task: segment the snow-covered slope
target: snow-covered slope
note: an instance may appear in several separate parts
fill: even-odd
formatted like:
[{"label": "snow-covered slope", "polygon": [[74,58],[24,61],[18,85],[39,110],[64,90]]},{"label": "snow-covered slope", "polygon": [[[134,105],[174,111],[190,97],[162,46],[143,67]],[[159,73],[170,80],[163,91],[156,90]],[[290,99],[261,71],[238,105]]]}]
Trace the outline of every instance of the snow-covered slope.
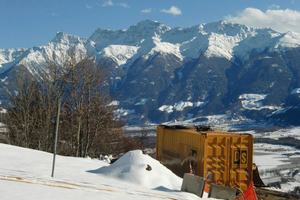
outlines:
[{"label": "snow-covered slope", "polygon": [[[0,182],[1,200],[19,199],[28,200],[37,200],[41,199],[45,200],[92,199],[110,199],[114,200],[125,199],[137,200],[142,199],[199,199],[199,197],[193,194],[180,191],[182,180],[162,165],[157,161],[139,151],[133,151],[126,154],[118,161],[111,165],[101,160],[86,158],[79,158],[60,156],[56,156],[56,164],[54,174],[54,178],[51,178],[52,158],[52,154],[34,150],[3,144],[0,143]],[[151,166],[151,171],[146,170],[147,165]]]},{"label": "snow-covered slope", "polygon": [[20,58],[27,49],[0,49],[0,73],[2,73],[7,70],[15,64],[19,63],[20,62]]},{"label": "snow-covered slope", "polygon": [[[188,200],[208,199],[212,200],[215,198],[200,198],[193,194],[180,191],[182,180],[153,158],[143,154],[140,150],[130,151],[114,163],[110,165],[106,161],[96,159],[61,156],[56,156],[56,163],[53,179],[51,176],[52,163],[53,155],[49,153],[0,143],[0,182],[1,200],[21,199],[24,200],[57,200],[106,199],[117,200],[121,199],[132,200],[169,199]],[[294,148],[287,146],[260,143],[254,145],[254,160],[260,170],[261,175],[265,180],[272,179],[275,175],[271,171],[276,169],[287,177],[291,176],[287,167],[293,167],[293,163],[299,159],[298,151]],[[294,190],[294,187],[299,186],[299,175],[296,175],[293,181],[281,184],[283,192],[290,192]],[[283,130],[299,135],[299,130],[293,129],[289,130]],[[274,134],[283,134],[281,130]],[[207,197],[207,192],[203,194]]]}]

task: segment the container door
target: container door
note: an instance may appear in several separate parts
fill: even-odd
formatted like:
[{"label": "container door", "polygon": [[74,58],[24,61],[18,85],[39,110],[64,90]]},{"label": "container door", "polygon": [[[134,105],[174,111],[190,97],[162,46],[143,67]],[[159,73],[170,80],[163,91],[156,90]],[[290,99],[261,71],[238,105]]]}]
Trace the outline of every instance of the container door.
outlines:
[{"label": "container door", "polygon": [[210,184],[212,183],[222,185],[227,185],[228,177],[228,165],[229,161],[228,154],[228,139],[225,137],[217,136],[219,137],[209,137],[208,139],[206,155],[206,163],[204,171],[205,171],[205,177],[207,178],[207,182]]},{"label": "container door", "polygon": [[248,145],[250,144],[244,142],[242,137],[234,138],[235,137],[231,138],[231,149],[230,151],[231,157],[230,166],[231,164],[229,175],[229,186],[232,187],[238,187],[242,189],[243,190],[245,190],[250,183],[250,173],[252,173],[252,167],[251,170],[249,166],[252,166],[252,163],[249,163],[252,159],[249,158],[252,156],[251,149]]}]

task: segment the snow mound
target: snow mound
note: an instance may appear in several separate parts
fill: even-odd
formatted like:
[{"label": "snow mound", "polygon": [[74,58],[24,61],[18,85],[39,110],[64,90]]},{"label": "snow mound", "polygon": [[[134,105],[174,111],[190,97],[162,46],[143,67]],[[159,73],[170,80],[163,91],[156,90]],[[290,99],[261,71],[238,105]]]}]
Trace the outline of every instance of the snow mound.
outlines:
[{"label": "snow mound", "polygon": [[[149,188],[154,188],[163,187],[167,188],[171,190],[180,190],[182,182],[182,179],[174,174],[168,169],[156,160],[147,155],[144,155],[141,150],[134,150],[127,153],[120,158],[115,162],[109,166],[105,166],[98,169],[96,172],[109,177],[119,179],[136,184]],[[149,171],[149,165],[151,169]]]}]

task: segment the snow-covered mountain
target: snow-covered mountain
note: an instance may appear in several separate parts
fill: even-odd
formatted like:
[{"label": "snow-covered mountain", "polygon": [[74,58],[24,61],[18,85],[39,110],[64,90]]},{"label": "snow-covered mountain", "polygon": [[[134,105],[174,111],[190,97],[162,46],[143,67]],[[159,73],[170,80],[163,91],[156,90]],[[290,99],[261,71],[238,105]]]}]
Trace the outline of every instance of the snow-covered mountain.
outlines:
[{"label": "snow-covered mountain", "polygon": [[230,118],[241,118],[256,119],[299,102],[300,78],[300,34],[291,32],[283,33],[267,28],[253,28],[243,25],[221,21],[198,25],[186,28],[172,28],[155,21],[145,20],[124,30],[113,31],[99,28],[88,38],[82,38],[58,32],[54,39],[44,46],[27,49],[0,49],[0,88],[8,87],[12,68],[23,63],[32,74],[37,74],[43,70],[47,61],[54,55],[59,56],[72,50],[84,55],[96,56],[99,61],[109,66],[110,75],[108,81],[114,103],[119,105],[118,115],[126,118],[128,124],[135,124],[149,122],[159,123],[171,120],[191,120],[197,122],[207,120],[203,116],[215,114],[225,114]]}]

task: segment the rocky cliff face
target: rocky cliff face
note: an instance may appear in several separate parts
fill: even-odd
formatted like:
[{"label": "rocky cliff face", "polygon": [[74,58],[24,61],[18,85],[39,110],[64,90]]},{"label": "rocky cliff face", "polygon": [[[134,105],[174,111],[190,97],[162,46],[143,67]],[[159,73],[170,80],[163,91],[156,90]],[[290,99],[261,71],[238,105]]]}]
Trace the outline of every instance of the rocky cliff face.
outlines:
[{"label": "rocky cliff face", "polygon": [[97,29],[90,38],[81,38],[59,32],[54,39],[44,46],[27,49],[8,49],[0,50],[0,79],[1,77],[0,88],[8,87],[11,80],[11,72],[13,67],[22,64],[26,66],[30,73],[37,74],[43,70],[48,59],[54,55],[59,56],[72,50],[84,55],[95,56],[99,62],[103,62],[109,66],[109,74],[108,82],[115,105],[119,104],[118,115],[126,119],[129,124],[152,122],[159,123],[172,120],[188,120],[195,122],[209,120],[205,116],[221,114],[230,119],[257,119],[293,105],[299,101],[300,85],[300,61],[300,35],[292,32],[280,33],[270,29],[257,29],[238,24],[221,21],[184,28],[171,28],[158,22],[147,20],[123,30],[116,31]]}]

